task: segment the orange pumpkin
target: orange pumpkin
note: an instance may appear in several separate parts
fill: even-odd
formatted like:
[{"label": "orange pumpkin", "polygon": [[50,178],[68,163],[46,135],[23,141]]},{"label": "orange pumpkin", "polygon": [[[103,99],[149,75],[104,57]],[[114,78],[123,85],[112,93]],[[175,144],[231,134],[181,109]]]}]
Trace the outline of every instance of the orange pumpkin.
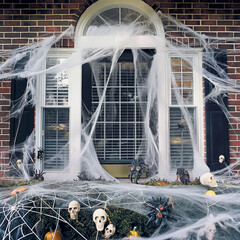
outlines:
[{"label": "orange pumpkin", "polygon": [[28,187],[20,187],[16,189],[15,189],[11,192],[10,196],[15,196],[15,195],[20,193],[28,189],[26,188]]},{"label": "orange pumpkin", "polygon": [[131,230],[127,236],[129,238],[131,238],[140,237],[139,233],[136,231],[136,227],[134,227],[133,230]]},{"label": "orange pumpkin", "polygon": [[61,240],[62,239],[61,236],[61,232],[58,230],[54,231],[51,231],[46,233],[44,237],[44,240]]}]

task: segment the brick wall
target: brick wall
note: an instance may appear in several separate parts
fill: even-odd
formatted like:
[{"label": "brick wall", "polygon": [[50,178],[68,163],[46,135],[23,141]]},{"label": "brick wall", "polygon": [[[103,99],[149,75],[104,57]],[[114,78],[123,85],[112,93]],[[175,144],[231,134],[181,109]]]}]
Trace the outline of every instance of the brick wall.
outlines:
[{"label": "brick wall", "polygon": [[[65,30],[71,25],[76,26],[78,20],[81,14],[93,3],[97,0],[0,0],[0,51],[5,54],[0,60],[3,62],[10,53],[10,50],[24,46],[61,32]],[[156,10],[160,10],[164,13],[174,17],[197,32],[210,36],[223,37],[240,37],[240,7],[239,0],[178,0],[174,1],[170,0],[163,0],[159,1],[149,0],[144,1]],[[9,130],[9,121],[4,119],[10,107],[10,83],[7,79],[0,82],[0,101],[1,105],[0,120],[0,163],[8,163]],[[228,53],[228,73],[231,78],[240,82],[240,42],[216,44],[217,47],[227,49]],[[236,152],[231,153],[231,162],[235,161],[240,155],[240,123],[231,119],[230,132],[230,148]],[[240,95],[233,93],[229,93],[229,109],[234,117],[240,117]],[[68,39],[64,39],[57,45],[63,47],[74,47],[73,41]],[[237,54],[231,50],[238,50]]]}]

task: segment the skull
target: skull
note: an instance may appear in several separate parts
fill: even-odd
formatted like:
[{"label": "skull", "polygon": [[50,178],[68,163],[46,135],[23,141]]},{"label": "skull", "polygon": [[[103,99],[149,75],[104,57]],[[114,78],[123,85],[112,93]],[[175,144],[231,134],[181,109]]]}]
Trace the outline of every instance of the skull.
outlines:
[{"label": "skull", "polygon": [[213,239],[216,232],[216,228],[214,223],[213,223],[209,225],[206,231],[206,236],[207,240],[212,240]]},{"label": "skull", "polygon": [[107,221],[107,213],[102,209],[97,209],[93,214],[93,220],[96,225],[97,231],[103,231],[105,222]]},{"label": "skull", "polygon": [[115,226],[113,224],[109,224],[105,229],[105,233],[104,233],[103,237],[107,239],[114,235],[114,234],[116,230]]},{"label": "skull", "polygon": [[213,187],[217,187],[218,185],[213,174],[211,173],[207,173],[203,174],[200,178],[200,181],[202,185]]},{"label": "skull", "polygon": [[76,201],[74,200],[70,202],[68,207],[68,211],[70,215],[70,218],[74,220],[78,217],[78,214],[80,210],[80,204]]},{"label": "skull", "polygon": [[225,159],[225,156],[224,155],[220,155],[219,158],[219,163],[223,163]]},{"label": "skull", "polygon": [[18,168],[21,169],[22,167],[22,160],[20,159],[19,158],[16,162]]}]

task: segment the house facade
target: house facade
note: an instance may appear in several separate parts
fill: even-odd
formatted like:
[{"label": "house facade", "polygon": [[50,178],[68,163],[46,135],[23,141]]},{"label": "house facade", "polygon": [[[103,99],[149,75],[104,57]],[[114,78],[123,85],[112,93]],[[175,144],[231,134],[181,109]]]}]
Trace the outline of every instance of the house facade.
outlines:
[{"label": "house facade", "polygon": [[[49,178],[67,168],[73,178],[84,169],[92,168],[92,172],[99,171],[92,166],[102,166],[114,177],[127,177],[131,161],[141,159],[148,165],[152,174],[158,172],[160,176],[175,175],[177,168],[184,167],[194,174],[200,168],[207,170],[200,161],[206,162],[211,171],[221,170],[224,166],[219,161],[219,156],[224,155],[226,164],[237,162],[240,152],[240,125],[238,119],[240,115],[240,95],[238,86],[240,78],[239,52],[240,24],[240,7],[237,0],[194,1],[182,0],[177,1],[107,0],[92,1],[88,0],[35,0],[30,1],[18,0],[2,0],[0,12],[0,43],[2,64],[22,51],[31,54],[13,61],[4,69],[0,83],[0,179],[12,179],[23,174],[16,165],[18,158],[30,166],[30,175],[34,169],[47,172]],[[33,69],[37,60],[40,60],[37,70]],[[28,93],[35,96],[26,97],[26,90],[32,90]],[[52,40],[50,36],[62,36]],[[36,46],[40,46],[30,50],[32,45]],[[97,158],[97,163],[90,160]],[[83,160],[84,166],[79,164]]]}]

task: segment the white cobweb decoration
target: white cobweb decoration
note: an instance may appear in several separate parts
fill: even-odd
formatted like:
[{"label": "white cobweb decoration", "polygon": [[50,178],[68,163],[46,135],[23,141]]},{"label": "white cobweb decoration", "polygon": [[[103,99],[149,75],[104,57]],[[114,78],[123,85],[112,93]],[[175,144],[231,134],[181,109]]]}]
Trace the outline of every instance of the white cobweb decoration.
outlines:
[{"label": "white cobweb decoration", "polygon": [[[43,239],[43,236],[51,229],[60,231],[64,239],[101,239],[101,234],[96,231],[95,224],[92,219],[92,215],[95,210],[101,208],[106,210],[110,222],[117,228],[114,239],[122,239],[127,236],[121,236],[120,233],[125,226],[129,231],[134,227],[138,227],[138,231],[144,233],[143,238],[160,239],[210,239],[208,229],[215,229],[214,235],[214,239],[238,239],[240,233],[239,224],[240,217],[239,206],[239,198],[240,196],[239,187],[228,185],[221,185],[216,191],[218,195],[212,196],[205,194],[206,188],[198,186],[163,187],[161,188],[139,185],[135,185],[134,188],[129,184],[118,183],[86,182],[72,182],[54,183],[46,185],[40,184],[32,186],[28,186],[28,190],[9,198],[9,191],[1,191],[1,197],[0,216],[1,220],[0,227],[0,233],[1,239]],[[161,197],[163,201],[171,197],[173,204],[173,209],[171,213],[175,220],[164,220],[164,224],[158,226],[153,223],[147,225],[149,209],[149,203],[153,198],[157,199]],[[71,220],[68,211],[68,204],[73,200],[79,201],[81,208],[76,220]],[[135,218],[129,217],[134,213]],[[141,216],[141,222],[137,217]]]},{"label": "white cobweb decoration", "polygon": [[[109,58],[111,63],[109,74],[106,82],[98,92],[99,103],[91,117],[82,127],[82,140],[81,152],[76,152],[73,166],[67,166],[65,170],[57,174],[59,181],[65,179],[62,177],[66,171],[70,171],[68,179],[76,179],[78,173],[92,180],[108,180],[96,182],[84,182],[80,181],[55,183],[44,182],[33,186],[28,186],[28,190],[9,198],[9,189],[2,191],[0,197],[1,201],[0,212],[0,235],[2,239],[42,239],[45,232],[49,230],[47,223],[53,222],[52,227],[61,231],[65,239],[101,239],[101,234],[96,231],[88,232],[87,226],[92,229],[94,225],[91,216],[94,210],[98,208],[131,210],[141,215],[148,221],[148,216],[149,211],[147,202],[151,201],[152,197],[165,199],[172,197],[174,204],[173,214],[177,221],[166,221],[166,227],[156,226],[146,238],[157,239],[239,239],[240,234],[239,185],[222,184],[216,189],[217,196],[208,196],[204,194],[207,189],[201,186],[175,187],[168,187],[160,188],[108,182],[109,181],[117,181],[101,167],[94,149],[92,138],[111,79],[114,75],[114,68],[119,58],[125,49],[124,44],[128,43],[130,36],[143,33],[148,25],[144,23],[135,25],[113,27],[114,31],[108,34],[116,34],[114,49],[103,48],[81,51],[85,48],[82,46],[67,59],[59,64],[48,69],[41,69],[48,53],[54,44],[63,38],[73,38],[73,26],[59,36],[54,36],[34,45],[16,50],[14,55],[0,66],[0,79],[28,78],[27,88],[23,95],[13,106],[9,118],[20,117],[25,106],[33,106],[37,103],[36,84],[42,74],[51,73],[57,74],[63,70],[89,63],[93,70],[94,75],[98,76],[98,69],[94,68],[94,64],[105,58]],[[215,76],[207,71],[202,71],[202,67],[196,66],[196,73],[210,81],[216,87],[205,99],[213,101],[219,105],[228,119],[232,117],[221,98],[229,92],[240,93],[237,82],[229,78],[213,57],[212,47],[216,47],[220,42],[239,42],[238,38],[212,38],[197,33],[171,18],[159,13],[163,23],[166,35],[166,39],[155,37],[153,42],[156,52],[154,56],[150,56],[140,49],[131,49],[135,68],[140,80],[144,82],[146,87],[135,96],[143,99],[147,96],[146,106],[143,110],[145,135],[148,140],[146,155],[144,161],[151,169],[151,177],[172,179],[168,174],[168,168],[161,156],[157,143],[162,135],[150,123],[158,114],[159,104],[164,104],[163,100],[158,102],[158,91],[162,79],[161,74],[161,63],[170,59],[162,57],[167,47],[170,52],[176,53],[192,67],[194,63],[190,62],[185,56],[186,51],[199,52],[194,47],[201,47],[205,51],[203,63],[212,66],[219,72],[219,76]],[[175,97],[190,133],[190,137],[194,154],[195,172],[191,172],[194,179],[209,170],[204,161],[203,153],[198,151],[192,118],[187,107],[183,107],[183,100],[179,91],[174,91]],[[34,132],[23,144],[11,146],[10,153],[22,152],[24,169],[19,169],[13,164],[18,176],[29,181],[34,162],[31,154],[38,148],[34,144]],[[233,172],[239,165],[239,161],[221,171],[218,180],[238,184],[240,176]],[[67,215],[68,202],[76,200],[81,204],[80,217],[82,211],[86,214],[84,220],[79,217],[78,222],[72,222]],[[141,58],[151,59],[152,63],[146,81],[136,61]],[[29,60],[21,71],[9,71],[17,62],[27,56],[30,56]],[[47,161],[51,162],[60,159],[69,146],[68,142],[57,155]],[[182,33],[182,39],[171,35],[171,31],[173,27]],[[173,87],[178,84],[173,73],[171,79]],[[141,156],[143,149],[140,145],[136,158]],[[135,220],[131,219],[129,230],[135,226]],[[123,214],[117,217],[124,223],[125,215]],[[65,232],[71,232],[72,237],[64,236]],[[126,236],[120,236],[117,229],[116,235],[121,239]],[[124,224],[115,228],[124,228]]]}]

